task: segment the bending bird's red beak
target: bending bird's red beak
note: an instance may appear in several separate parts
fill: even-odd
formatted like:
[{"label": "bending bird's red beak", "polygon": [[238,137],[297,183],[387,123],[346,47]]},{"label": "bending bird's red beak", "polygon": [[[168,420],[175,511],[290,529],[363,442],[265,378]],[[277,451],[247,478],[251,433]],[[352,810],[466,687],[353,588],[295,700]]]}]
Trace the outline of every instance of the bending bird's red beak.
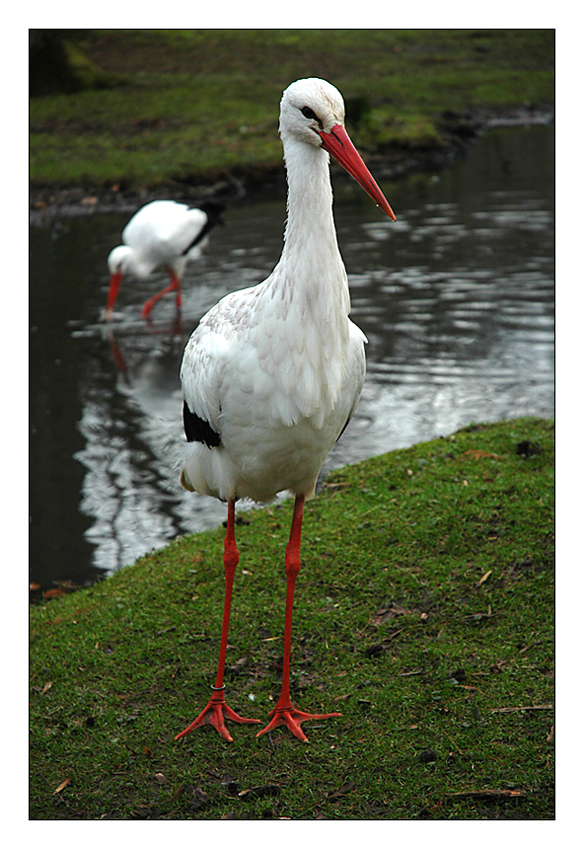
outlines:
[{"label": "bending bird's red beak", "polygon": [[110,284],[105,314],[105,319],[106,321],[110,320],[112,315],[122,278],[122,272],[120,271],[112,274],[110,280]]},{"label": "bending bird's red beak", "polygon": [[370,173],[343,126],[339,124],[332,127],[330,132],[323,131],[319,133],[325,150],[333,156],[362,187],[382,210],[394,221],[396,221],[395,215],[387,200]]}]

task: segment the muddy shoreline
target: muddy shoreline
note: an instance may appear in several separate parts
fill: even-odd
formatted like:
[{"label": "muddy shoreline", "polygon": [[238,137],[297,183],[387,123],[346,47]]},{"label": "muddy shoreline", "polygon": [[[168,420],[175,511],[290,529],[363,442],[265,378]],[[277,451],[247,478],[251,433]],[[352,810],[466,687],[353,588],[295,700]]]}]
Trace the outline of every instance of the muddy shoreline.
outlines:
[{"label": "muddy shoreline", "polygon": [[[179,180],[166,186],[125,189],[121,186],[98,187],[86,185],[66,187],[30,184],[30,226],[44,226],[57,219],[107,213],[133,214],[141,205],[158,198],[169,198],[195,204],[212,198],[229,206],[284,196],[286,191],[285,171],[280,162],[271,167],[238,170],[220,175],[214,180]],[[554,123],[554,111],[552,106],[535,108],[529,105],[512,110],[488,110],[456,115],[447,113],[441,118],[449,141],[444,147],[407,153],[377,154],[367,157],[367,163],[378,181],[396,180],[410,173],[437,171],[454,164],[467,155],[469,148],[477,138],[493,128],[544,125]],[[345,180],[347,176],[337,170],[331,174],[334,183]]]}]

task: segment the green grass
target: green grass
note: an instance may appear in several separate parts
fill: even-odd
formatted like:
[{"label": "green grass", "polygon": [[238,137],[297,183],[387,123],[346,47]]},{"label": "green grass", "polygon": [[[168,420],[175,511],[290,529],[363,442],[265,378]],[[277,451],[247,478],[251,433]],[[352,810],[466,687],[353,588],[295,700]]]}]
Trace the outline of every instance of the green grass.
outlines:
[{"label": "green grass", "polygon": [[[524,419],[464,429],[455,435],[384,455],[333,473],[320,494],[307,505],[303,536],[303,566],[297,585],[293,628],[292,699],[305,711],[342,711],[342,718],[304,724],[310,744],[300,743],[283,727],[257,740],[254,727],[231,724],[232,745],[205,726],[176,744],[172,737],[197,715],[207,700],[215,672],[223,597],[222,528],[179,539],[93,587],[31,609],[31,819],[179,819],[256,818],[407,819],[554,818],[553,669],[553,511],[554,442],[552,422]],[[264,721],[278,694],[285,583],[283,556],[290,520],[290,503],[245,513],[238,529],[240,560],[236,580],[228,656],[227,693],[233,708]]]},{"label": "green grass", "polygon": [[278,105],[282,91],[291,81],[304,76],[322,76],[342,90],[348,109],[348,124],[357,145],[367,154],[382,153],[389,159],[401,160],[410,151],[444,148],[452,139],[443,119],[446,111],[459,114],[480,109],[550,104],[554,101],[554,30],[157,30],[85,31],[81,43],[89,59],[109,74],[126,82],[112,89],[34,98],[31,102],[31,178],[33,185],[160,186],[180,177],[205,182],[233,172],[282,168],[282,150],[277,134]]}]

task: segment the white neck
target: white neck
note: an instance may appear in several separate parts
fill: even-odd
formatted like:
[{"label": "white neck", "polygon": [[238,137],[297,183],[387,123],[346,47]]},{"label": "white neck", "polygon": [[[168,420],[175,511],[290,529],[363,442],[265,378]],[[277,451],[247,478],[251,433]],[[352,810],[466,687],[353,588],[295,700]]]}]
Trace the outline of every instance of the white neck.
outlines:
[{"label": "white neck", "polygon": [[329,323],[334,315],[336,320],[345,322],[350,309],[349,292],[344,265],[339,251],[333,215],[333,196],[330,179],[329,156],[322,148],[298,141],[293,138],[283,138],[288,185],[287,214],[283,252],[275,270],[276,284],[291,289],[289,297],[298,304],[319,305],[320,319]]},{"label": "white neck", "polygon": [[289,139],[284,143],[288,182],[288,215],[283,252],[277,265],[263,286],[264,307],[257,319],[253,333],[256,353],[262,369],[272,374],[283,395],[291,420],[297,421],[298,416],[316,416],[317,427],[321,427],[327,412],[332,410],[340,394],[346,373],[350,328],[348,317],[350,305],[347,277],[338,247],[333,217],[328,155],[321,148]]},{"label": "white neck", "polygon": [[329,165],[329,156],[323,149],[293,140],[289,140],[284,146],[288,185],[287,208],[288,212],[283,257],[292,262],[294,257],[296,267],[302,268],[306,263],[317,271],[316,266],[324,266],[325,270],[331,270],[331,260],[335,258],[337,262],[341,262],[334,223],[332,206],[333,202]]},{"label": "white neck", "polygon": [[333,220],[332,207],[333,200],[329,172],[329,158],[326,152],[319,148],[296,142],[285,145],[285,160],[287,172],[288,190],[287,206],[288,210],[288,218],[285,233],[285,251],[298,251],[306,242],[333,243],[337,249],[337,242]]}]

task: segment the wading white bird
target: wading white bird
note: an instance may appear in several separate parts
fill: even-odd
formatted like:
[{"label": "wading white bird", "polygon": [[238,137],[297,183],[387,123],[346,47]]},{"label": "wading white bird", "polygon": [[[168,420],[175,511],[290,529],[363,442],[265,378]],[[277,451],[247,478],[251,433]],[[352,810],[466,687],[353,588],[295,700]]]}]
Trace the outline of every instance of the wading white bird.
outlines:
[{"label": "wading white bird", "polygon": [[209,231],[219,221],[222,207],[214,202],[203,203],[196,209],[185,204],[169,200],[156,200],[145,205],[129,220],[122,233],[123,244],[113,249],[108,256],[108,265],[111,277],[105,315],[106,320],[111,319],[123,275],[130,273],[142,279],[149,277],[155,270],[163,268],[168,271],[171,283],[145,303],[141,314],[143,318],[148,318],[154,304],[167,293],[175,291],[177,310],[181,307],[181,280],[188,262],[198,258],[206,242]]},{"label": "wading white bird", "polygon": [[280,125],[288,182],[288,215],[281,258],[269,277],[258,285],[227,295],[205,315],[187,343],[181,367],[187,444],[181,475],[183,488],[227,501],[227,530],[224,543],[225,599],[217,676],[210,701],[192,724],[176,736],[176,740],[208,722],[228,741],[232,741],[224,719],[253,724],[261,721],[239,716],[226,703],[223,681],[234,575],[239,559],[234,530],[235,504],[243,496],[262,503],[273,499],[280,491],[290,490],[295,497],[291,531],[285,557],[287,583],[282,690],[271,719],[260,735],[284,723],[299,740],[307,741],[301,725],[306,719],[336,717],[340,714],[308,714],[292,706],[289,690],[293,596],[300,563],[301,528],[305,500],[313,495],[321,465],[356,409],[365,374],[364,334],[349,320],[350,302],[346,272],[339,252],[333,216],[328,153],[337,159],[393,221],[394,213],[350,140],[344,126],[344,102],[338,90],[326,81],[313,78],[296,81],[287,88],[281,100]]}]

